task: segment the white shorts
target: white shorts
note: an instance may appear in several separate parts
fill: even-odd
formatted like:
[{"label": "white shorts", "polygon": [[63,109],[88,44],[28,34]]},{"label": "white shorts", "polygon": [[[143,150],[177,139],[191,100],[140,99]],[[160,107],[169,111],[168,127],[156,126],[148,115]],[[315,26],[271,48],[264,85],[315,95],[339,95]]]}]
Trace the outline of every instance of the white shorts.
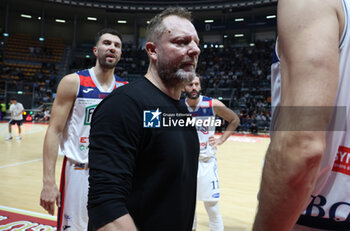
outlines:
[{"label": "white shorts", "polygon": [[216,158],[217,157],[213,156],[207,161],[199,160],[198,168],[197,181],[197,200],[204,201],[218,201],[220,196],[219,185],[219,180],[217,172],[217,167]]},{"label": "white shorts", "polygon": [[61,178],[61,184],[60,188],[61,196],[61,207],[59,208],[57,230],[60,231],[70,231],[87,230],[88,220],[87,206],[88,186],[88,180],[89,172],[86,164],[81,164],[77,163],[70,159],[64,156]]}]

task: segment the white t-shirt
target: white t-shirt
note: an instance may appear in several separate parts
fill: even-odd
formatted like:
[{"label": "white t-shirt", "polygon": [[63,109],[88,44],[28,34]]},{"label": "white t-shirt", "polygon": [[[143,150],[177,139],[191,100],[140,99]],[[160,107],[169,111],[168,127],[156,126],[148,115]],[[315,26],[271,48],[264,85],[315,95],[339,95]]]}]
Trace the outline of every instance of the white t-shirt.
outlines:
[{"label": "white t-shirt", "polygon": [[12,104],[10,105],[10,109],[9,109],[11,113],[11,119],[18,120],[23,120],[22,112],[24,109],[23,105],[21,103],[17,102],[17,104]]}]

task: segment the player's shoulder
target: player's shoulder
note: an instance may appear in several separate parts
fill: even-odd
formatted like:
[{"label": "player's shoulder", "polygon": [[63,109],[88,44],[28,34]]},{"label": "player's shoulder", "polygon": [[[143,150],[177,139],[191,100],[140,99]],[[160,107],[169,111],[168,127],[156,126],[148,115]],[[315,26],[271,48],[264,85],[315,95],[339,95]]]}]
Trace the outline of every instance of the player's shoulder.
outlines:
[{"label": "player's shoulder", "polygon": [[306,1],[302,0],[279,0],[279,6],[286,4],[291,4],[291,6],[298,7],[301,5],[306,6],[311,6],[314,8],[316,8],[321,7],[327,5],[331,5],[336,4],[336,2],[342,3],[340,2],[344,1],[348,1],[346,0],[321,0],[323,1],[315,0],[310,0]]},{"label": "player's shoulder", "polygon": [[124,79],[115,74],[114,73],[114,78],[117,83],[127,84],[129,82]]},{"label": "player's shoulder", "polygon": [[79,78],[77,74],[78,73],[71,73],[65,76],[61,79],[60,84],[69,85],[78,85],[79,83]]},{"label": "player's shoulder", "polygon": [[143,94],[147,94],[149,88],[147,82],[146,82],[144,77],[143,77],[136,80],[124,85],[124,86],[117,88],[118,89],[111,94],[115,95],[120,94],[124,94],[132,96],[142,96]]},{"label": "player's shoulder", "polygon": [[78,74],[76,73],[71,73],[66,75],[61,79],[64,80],[64,79],[71,80],[78,80]]},{"label": "player's shoulder", "polygon": [[74,73],[71,74],[75,74],[79,76],[90,77],[90,74],[89,69],[85,69],[83,70],[79,70]]},{"label": "player's shoulder", "polygon": [[329,6],[337,11],[338,13],[343,12],[343,3],[345,3],[349,4],[350,2],[349,0],[324,0],[325,3]]},{"label": "player's shoulder", "polygon": [[61,98],[61,97],[66,98],[66,97],[75,98],[80,82],[79,78],[76,73],[72,73],[63,77],[60,82],[58,86],[57,93],[56,97]]},{"label": "player's shoulder", "polygon": [[118,102],[128,99],[133,99],[137,101],[137,99],[142,99],[142,95],[147,91],[143,82],[143,77],[139,79],[124,85],[117,88],[103,100],[105,101],[109,101],[107,100],[113,99],[113,101]]},{"label": "player's shoulder", "polygon": [[212,98],[212,103],[213,107],[224,107],[225,106],[226,107],[224,103],[219,100],[214,98],[213,100]]},{"label": "player's shoulder", "polygon": [[289,15],[283,14],[279,14],[280,18],[284,16],[290,20],[288,21],[293,21],[293,18],[296,22],[301,19],[305,20],[305,18],[310,18],[311,21],[314,18],[311,16],[321,16],[327,12],[332,12],[342,13],[343,9],[342,3],[350,0],[321,0],[323,1],[315,0],[307,0],[309,1],[301,0],[279,0],[278,5],[278,11],[286,10],[292,14],[298,14],[299,17],[290,18]]}]

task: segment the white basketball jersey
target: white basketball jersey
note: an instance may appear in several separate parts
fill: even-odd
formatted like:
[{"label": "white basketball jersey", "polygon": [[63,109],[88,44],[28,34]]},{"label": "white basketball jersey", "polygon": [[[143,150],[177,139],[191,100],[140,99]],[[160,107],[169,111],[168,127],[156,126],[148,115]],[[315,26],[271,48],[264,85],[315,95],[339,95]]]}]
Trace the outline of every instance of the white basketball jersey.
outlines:
[{"label": "white basketball jersey", "polygon": [[[200,160],[207,159],[216,154],[216,148],[212,148],[209,144],[208,140],[210,136],[214,136],[215,132],[215,128],[216,127],[211,124],[207,126],[203,124],[202,126],[198,127],[196,127],[200,144],[200,154],[199,158]],[[203,121],[207,120],[211,121],[215,119],[215,115],[213,107],[213,102],[212,98],[200,95],[199,101],[195,109],[193,109],[188,105],[186,99],[185,102],[189,111],[191,115],[197,119],[203,120]]]},{"label": "white basketball jersey", "polygon": [[115,75],[115,81],[112,82],[108,90],[104,92],[97,79],[92,68],[90,69],[77,72],[77,77],[80,79],[80,83],[75,102],[66,124],[60,144],[60,151],[69,158],[80,163],[88,163],[88,154],[89,138],[90,124],[93,112],[99,103],[116,88],[126,84],[127,82]]},{"label": "white basketball jersey", "polygon": [[[350,0],[342,0],[345,13],[345,24],[339,47],[339,80],[335,104],[336,108],[333,114],[329,129],[326,133],[326,146],[324,156],[321,165],[319,175],[308,205],[303,212],[299,219],[298,224],[312,227],[316,223],[324,227],[330,224],[329,228],[342,222],[344,226],[335,226],[337,227],[345,227],[346,231],[350,229],[350,116],[350,97],[349,93],[350,81],[350,43],[349,12]],[[281,75],[279,69],[279,61],[278,59],[272,64],[271,71],[271,86],[272,106],[280,106],[281,82]],[[275,109],[271,126],[272,130],[278,117],[278,111]],[[335,130],[331,124],[336,124]]]},{"label": "white basketball jersey", "polygon": [[281,95],[281,80],[280,65],[280,61],[278,56],[277,47],[278,41],[277,39],[275,47],[275,51],[273,55],[273,62],[271,66],[271,101],[272,117],[270,127],[270,135],[272,135],[272,133],[275,127],[277,120],[279,112],[280,99]]}]

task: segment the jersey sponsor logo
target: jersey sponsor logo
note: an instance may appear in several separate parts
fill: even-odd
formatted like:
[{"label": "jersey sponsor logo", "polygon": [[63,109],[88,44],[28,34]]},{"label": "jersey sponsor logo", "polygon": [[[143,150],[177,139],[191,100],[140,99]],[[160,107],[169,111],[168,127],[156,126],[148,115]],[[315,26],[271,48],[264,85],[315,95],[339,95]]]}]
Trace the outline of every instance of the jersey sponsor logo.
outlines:
[{"label": "jersey sponsor logo", "polygon": [[210,102],[208,101],[203,101],[200,106],[200,107],[205,108],[209,108],[210,106]]},{"label": "jersey sponsor logo", "polygon": [[200,151],[206,150],[208,145],[207,146],[207,142],[203,142],[201,143],[200,144]]},{"label": "jersey sponsor logo", "polygon": [[86,93],[87,93],[94,90],[93,88],[86,88],[88,89],[84,89],[83,92]]},{"label": "jersey sponsor logo", "polygon": [[74,170],[84,170],[85,168],[85,163],[76,163],[78,164],[74,164]]},{"label": "jersey sponsor logo", "polygon": [[65,221],[66,220],[68,220],[66,221],[71,220],[71,216],[67,215],[69,214],[64,214]]},{"label": "jersey sponsor logo", "polygon": [[82,151],[86,148],[85,147],[84,145],[80,145],[79,147],[80,151]]},{"label": "jersey sponsor logo", "polygon": [[337,172],[342,173],[348,175],[350,175],[350,148],[342,146],[341,145],[338,149],[338,151],[335,160],[332,170],[333,172]]},{"label": "jersey sponsor logo", "polygon": [[198,127],[198,130],[202,132],[202,133],[206,135],[207,134],[209,134],[209,127],[205,126],[202,126]]},{"label": "jersey sponsor logo", "polygon": [[96,105],[92,105],[88,107],[86,107],[85,112],[84,125],[90,125],[91,121],[92,115],[94,111],[97,106],[97,103]]},{"label": "jersey sponsor logo", "polygon": [[161,110],[160,112],[158,107],[157,110],[144,110],[143,115],[143,127],[146,128],[160,128],[161,122],[160,116],[161,114]]},{"label": "jersey sponsor logo", "polygon": [[63,226],[63,230],[71,229],[71,226],[67,224],[70,223],[68,222],[72,220],[72,217],[67,214],[64,214],[64,218],[66,222],[66,225]]},{"label": "jersey sponsor logo", "polygon": [[89,137],[80,137],[80,144],[79,149],[81,152],[85,152],[83,151],[88,150],[89,146]]},{"label": "jersey sponsor logo", "polygon": [[321,218],[329,217],[331,219],[337,222],[343,222],[341,221],[350,222],[350,203],[346,202],[337,202],[332,205],[328,208],[325,209],[324,207],[327,203],[327,199],[323,196],[321,195],[317,195],[319,196],[310,196],[313,198],[304,212],[304,215],[309,216]]},{"label": "jersey sponsor logo", "polygon": [[88,143],[89,139],[89,137],[81,137],[80,139],[80,143]]},{"label": "jersey sponsor logo", "polygon": [[214,198],[219,198],[220,197],[220,193],[216,193],[211,196]]},{"label": "jersey sponsor logo", "polygon": [[89,147],[90,146],[86,145],[81,144],[79,147],[79,150],[83,152],[84,151],[89,149]]}]

